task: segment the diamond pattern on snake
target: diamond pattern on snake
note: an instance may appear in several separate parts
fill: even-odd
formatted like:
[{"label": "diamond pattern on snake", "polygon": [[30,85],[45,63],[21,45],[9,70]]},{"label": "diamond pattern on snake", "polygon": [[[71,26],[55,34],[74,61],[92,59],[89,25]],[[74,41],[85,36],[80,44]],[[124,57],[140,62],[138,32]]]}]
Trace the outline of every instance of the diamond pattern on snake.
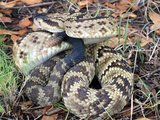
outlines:
[{"label": "diamond pattern on snake", "polygon": [[[61,99],[63,100],[64,104],[69,111],[82,119],[102,120],[121,111],[130,99],[132,93],[133,81],[133,74],[131,68],[121,54],[115,50],[107,46],[106,38],[114,36],[118,34],[117,29],[119,27],[117,21],[111,17],[89,17],[85,14],[77,13],[71,14],[67,13],[63,14],[55,13],[50,14],[39,14],[34,17],[34,23],[41,29],[46,30],[29,33],[14,44],[13,55],[16,64],[19,69],[26,77],[26,81],[24,91],[33,103],[42,106],[51,105],[57,102]],[[101,86],[101,89],[95,89],[89,86],[96,75]]]}]

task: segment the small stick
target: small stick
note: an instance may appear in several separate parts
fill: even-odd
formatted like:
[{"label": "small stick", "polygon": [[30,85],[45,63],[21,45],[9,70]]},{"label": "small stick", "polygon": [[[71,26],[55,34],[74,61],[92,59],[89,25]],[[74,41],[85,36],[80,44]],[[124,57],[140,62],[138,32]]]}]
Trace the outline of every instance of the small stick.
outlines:
[{"label": "small stick", "polygon": [[42,6],[54,4],[56,2],[42,2],[44,3],[40,3],[27,6],[23,6],[8,8],[11,9],[24,8],[29,8]]},{"label": "small stick", "polygon": [[160,68],[155,70],[149,74],[148,79],[155,73],[160,72]]}]

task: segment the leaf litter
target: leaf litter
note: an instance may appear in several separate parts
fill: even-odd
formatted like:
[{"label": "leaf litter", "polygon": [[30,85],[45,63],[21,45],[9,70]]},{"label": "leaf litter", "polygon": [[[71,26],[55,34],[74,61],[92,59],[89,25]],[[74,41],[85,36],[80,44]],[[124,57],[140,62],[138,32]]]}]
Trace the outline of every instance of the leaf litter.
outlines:
[{"label": "leaf litter", "polygon": [[[0,18],[1,26],[4,27],[0,29],[0,33],[9,37],[2,39],[6,45],[11,46],[21,37],[28,33],[37,30],[35,29],[31,15],[38,13],[47,12],[45,13],[63,12],[69,9],[84,9],[88,12],[95,14],[104,15],[110,15],[116,18],[121,21],[120,24],[125,26],[128,24],[126,31],[128,35],[117,36],[108,41],[108,45],[121,51],[123,55],[127,58],[135,73],[135,82],[133,96],[131,100],[125,108],[119,113],[113,116],[115,119],[120,120],[132,119],[141,120],[156,120],[160,119],[160,113],[159,109],[160,99],[160,37],[160,25],[159,27],[160,19],[160,5],[158,0],[115,0],[111,1],[103,0],[99,0],[99,2],[95,0],[66,0],[68,1],[56,0],[52,1],[48,0],[7,0],[0,3]],[[78,120],[78,118],[68,113],[63,104],[59,104],[57,107],[61,109],[62,111],[46,116],[44,111],[48,112],[48,106],[43,108],[35,106],[31,103],[26,102],[27,100],[25,96],[21,96],[18,100],[16,104],[13,105],[14,110],[10,111],[13,114],[8,114],[8,112],[1,114],[2,117],[27,119],[58,120],[67,119]]]}]

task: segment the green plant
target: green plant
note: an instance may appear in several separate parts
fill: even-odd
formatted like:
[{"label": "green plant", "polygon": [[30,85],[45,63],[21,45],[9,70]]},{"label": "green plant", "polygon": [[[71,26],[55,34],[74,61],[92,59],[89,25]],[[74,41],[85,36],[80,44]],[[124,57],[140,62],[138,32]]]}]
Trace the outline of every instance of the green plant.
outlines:
[{"label": "green plant", "polygon": [[[14,65],[12,60],[4,51],[4,44],[3,42],[0,42],[0,93],[1,99],[0,108],[0,112],[6,112],[11,108],[6,104],[11,103],[15,101],[15,96],[13,95],[17,88],[16,81],[17,77],[14,73]],[[1,38],[0,40],[1,41]]]}]

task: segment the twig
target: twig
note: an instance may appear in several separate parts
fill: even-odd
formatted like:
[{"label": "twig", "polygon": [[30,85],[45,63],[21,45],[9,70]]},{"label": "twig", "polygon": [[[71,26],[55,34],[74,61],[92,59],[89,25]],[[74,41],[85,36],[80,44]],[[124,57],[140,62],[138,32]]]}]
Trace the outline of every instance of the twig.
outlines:
[{"label": "twig", "polygon": [[154,74],[158,72],[160,72],[160,68],[155,70],[149,74],[148,79]]},{"label": "twig", "polygon": [[7,27],[1,18],[0,17],[0,21],[4,26],[6,29]]},{"label": "twig", "polygon": [[160,39],[158,39],[157,43],[155,45],[152,53],[149,59],[149,62],[151,60],[154,54],[157,47],[159,43]]},{"label": "twig", "polygon": [[54,4],[56,2],[42,2],[44,3],[40,3],[27,6],[21,6],[9,8],[10,9],[14,9],[23,8],[27,8],[38,7],[48,5]]},{"label": "twig", "polygon": [[62,111],[62,109],[58,108],[54,108],[53,106],[44,114],[49,115],[56,114]]}]

